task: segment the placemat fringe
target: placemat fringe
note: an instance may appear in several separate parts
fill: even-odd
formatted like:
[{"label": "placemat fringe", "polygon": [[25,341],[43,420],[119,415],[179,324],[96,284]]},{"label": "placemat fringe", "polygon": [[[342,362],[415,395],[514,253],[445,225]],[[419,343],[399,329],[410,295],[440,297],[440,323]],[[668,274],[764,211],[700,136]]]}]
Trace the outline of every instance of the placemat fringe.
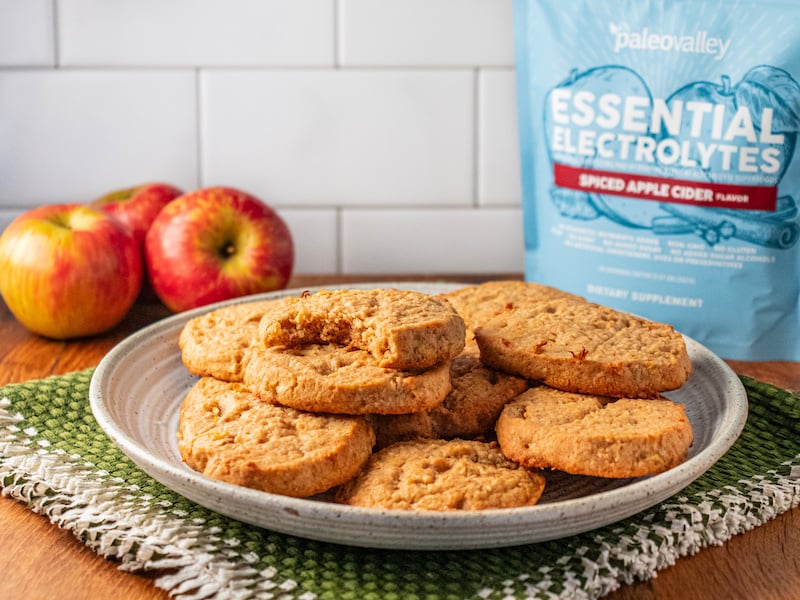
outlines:
[{"label": "placemat fringe", "polygon": [[[148,498],[135,495],[136,489],[109,480],[108,474],[61,451],[47,449],[48,444],[36,443],[29,436],[37,434],[32,428],[26,431],[18,426],[25,422],[21,414],[8,412],[10,401],[4,397],[0,401],[0,479],[3,495],[20,501],[34,512],[44,516],[60,528],[70,531],[92,550],[105,558],[119,560],[122,571],[164,573],[155,580],[155,584],[181,600],[265,598],[272,600],[286,600],[296,597],[285,593],[295,589],[297,584],[288,580],[274,581],[278,571],[254,569],[244,556],[244,563],[227,560],[224,552],[203,551],[204,546],[214,551],[219,545],[233,547],[235,540],[222,540],[215,535],[216,531],[165,511],[163,506],[150,506]],[[261,588],[263,595],[253,594],[253,588]],[[312,594],[304,600],[314,600]]]}]

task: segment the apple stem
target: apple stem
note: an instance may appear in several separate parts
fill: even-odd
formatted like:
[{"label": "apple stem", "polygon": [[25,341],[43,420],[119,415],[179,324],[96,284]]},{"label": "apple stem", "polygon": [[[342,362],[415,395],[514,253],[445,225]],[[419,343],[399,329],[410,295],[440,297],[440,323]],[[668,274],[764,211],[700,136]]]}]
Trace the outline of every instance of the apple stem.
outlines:
[{"label": "apple stem", "polygon": [[578,78],[580,71],[578,68],[572,68],[569,73],[568,80],[570,83],[574,83]]},{"label": "apple stem", "polygon": [[731,78],[727,75],[722,75],[721,77],[723,89],[721,93],[729,95],[731,92]]},{"label": "apple stem", "polygon": [[73,228],[68,218],[65,215],[58,214],[52,215],[49,219],[49,221],[58,227],[66,229],[71,231]]}]

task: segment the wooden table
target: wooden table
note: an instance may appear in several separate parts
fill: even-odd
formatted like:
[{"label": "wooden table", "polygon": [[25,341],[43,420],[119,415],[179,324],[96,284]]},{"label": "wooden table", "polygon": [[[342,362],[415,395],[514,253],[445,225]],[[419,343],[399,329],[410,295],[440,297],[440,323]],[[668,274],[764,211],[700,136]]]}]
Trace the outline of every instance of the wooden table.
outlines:
[{"label": "wooden table", "polygon": [[[12,600],[131,599],[137,600],[168,599],[167,593],[155,587],[147,577],[120,572],[113,561],[103,559],[92,553],[68,532],[59,529],[17,502],[0,497],[0,598]],[[663,599],[796,599],[800,597],[800,507],[748,533],[735,537],[723,546],[705,549],[693,556],[682,559],[650,581],[627,586],[606,597],[614,600],[650,598]],[[169,314],[159,303],[139,301],[123,323],[108,334],[84,340],[65,342],[49,341],[28,333],[11,315],[0,300],[0,385],[60,374],[95,366],[116,343],[132,332]],[[765,363],[728,361],[735,371],[795,391],[800,391],[800,363],[773,362]],[[476,282],[489,278],[476,276],[443,278],[439,276],[385,277],[304,277],[294,277],[289,286],[301,288],[358,281],[399,280],[454,280]]]}]

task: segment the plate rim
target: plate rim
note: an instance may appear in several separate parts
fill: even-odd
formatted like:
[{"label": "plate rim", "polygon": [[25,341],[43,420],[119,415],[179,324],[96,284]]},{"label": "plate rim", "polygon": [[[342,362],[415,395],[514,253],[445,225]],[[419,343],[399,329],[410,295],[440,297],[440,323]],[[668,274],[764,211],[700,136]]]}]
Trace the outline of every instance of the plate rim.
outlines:
[{"label": "plate rim", "polygon": [[[198,472],[155,455],[147,446],[126,434],[112,416],[106,403],[104,391],[127,350],[147,340],[183,326],[190,319],[218,308],[246,302],[271,299],[324,289],[367,288],[429,289],[437,293],[474,284],[449,281],[375,281],[290,288],[240,297],[207,305],[165,317],[131,334],[119,342],[103,357],[92,375],[89,392],[90,407],[101,429],[124,454],[150,476],[176,493],[215,512],[268,529],[319,541],[373,548],[410,549],[477,549],[533,543],[581,533],[616,522],[654,505],[673,495],[701,476],[723,456],[740,435],[746,423],[748,408],[746,392],[742,383],[727,363],[696,340],[684,335],[688,350],[709,362],[725,376],[724,393],[733,388],[733,398],[726,393],[726,410],[721,413],[720,427],[708,445],[686,461],[668,471],[632,482],[611,490],[534,506],[473,511],[408,511],[396,509],[377,509],[336,504],[308,498],[294,498],[248,488],[208,478]],[[446,531],[439,534],[446,539],[413,539],[405,542],[367,538],[361,529],[351,538],[314,530],[311,535],[299,532],[290,525],[285,528],[267,527],[258,521],[225,511],[204,501],[200,494],[189,495],[180,490],[187,485],[210,496],[235,496],[238,500],[268,510],[284,511],[298,518],[311,518],[320,513],[335,513],[320,518],[334,518],[337,526],[388,527],[393,531],[407,524],[414,525],[414,531],[441,529],[457,531],[465,527],[497,527],[508,524],[509,519],[522,519],[527,527],[549,522],[554,515],[566,519],[572,512],[582,516],[590,515],[598,504],[610,506],[627,505],[630,509],[610,520],[588,527],[565,528],[565,534],[504,543],[493,540],[477,540],[467,544],[447,542]],[[658,493],[648,491],[657,483]],[[183,480],[184,486],[177,486],[175,480]]]}]

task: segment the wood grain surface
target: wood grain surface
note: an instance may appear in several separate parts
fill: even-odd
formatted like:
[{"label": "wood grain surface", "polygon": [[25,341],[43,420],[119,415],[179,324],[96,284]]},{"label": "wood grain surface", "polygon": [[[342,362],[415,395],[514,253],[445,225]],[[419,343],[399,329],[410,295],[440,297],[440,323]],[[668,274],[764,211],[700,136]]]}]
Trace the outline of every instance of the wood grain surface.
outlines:
[{"label": "wood grain surface", "polygon": [[[70,533],[59,529],[21,504],[4,497],[0,499],[0,598],[12,600],[74,600],[114,598],[124,600],[167,600],[168,594],[155,586],[150,578],[119,571],[115,562],[95,555]],[[623,586],[606,597],[613,600],[654,599],[662,600],[755,599],[795,600],[800,597],[800,508],[796,508],[751,531],[733,538],[724,545],[705,549],[663,570],[652,580]],[[62,342],[43,339],[26,331],[0,301],[0,385],[60,374],[95,366],[116,343],[139,328],[170,314],[157,302],[139,301],[124,322],[107,334],[86,339]],[[800,363],[727,361],[735,371],[795,391],[800,391]],[[490,276],[460,276],[448,277],[424,275],[392,276],[365,276],[360,277],[320,276],[294,277],[289,286],[298,288],[339,285],[357,281],[394,281],[407,280],[479,282]]]}]

